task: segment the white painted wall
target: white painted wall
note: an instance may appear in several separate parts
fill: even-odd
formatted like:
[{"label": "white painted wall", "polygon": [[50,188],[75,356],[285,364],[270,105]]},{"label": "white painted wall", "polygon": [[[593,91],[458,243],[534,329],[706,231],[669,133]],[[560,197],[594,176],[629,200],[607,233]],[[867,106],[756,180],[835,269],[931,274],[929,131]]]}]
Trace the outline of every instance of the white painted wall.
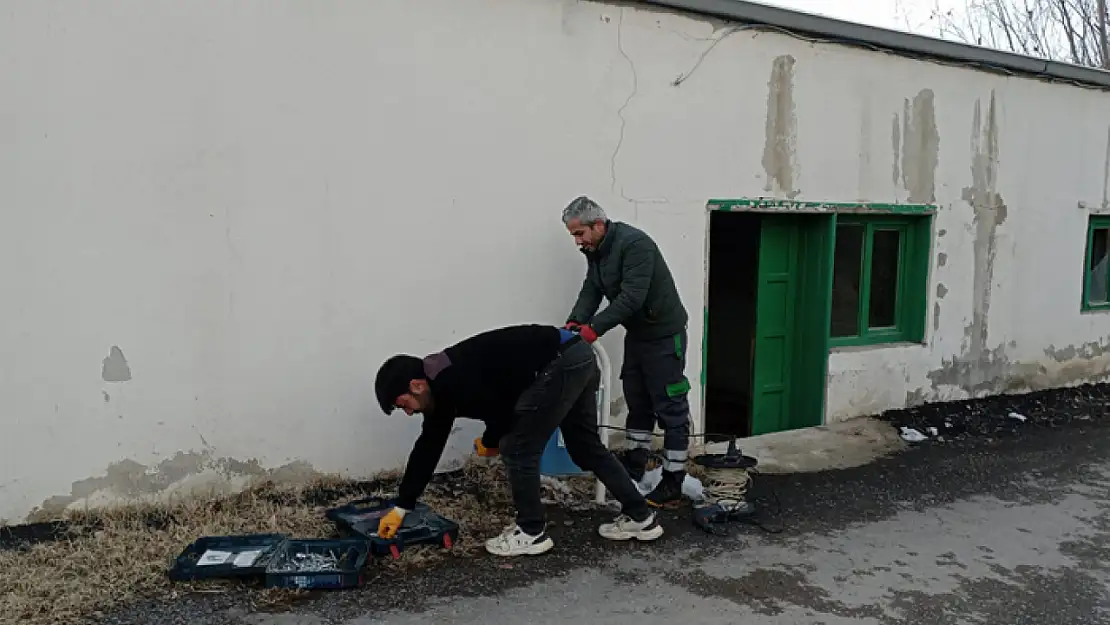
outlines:
[{"label": "white painted wall", "polygon": [[[696,17],[570,0],[195,1],[170,3],[111,0],[88,4],[21,0],[0,14],[0,278],[5,294],[0,316],[0,420],[0,517],[17,521],[49,497],[78,495],[73,486],[126,459],[154,475],[173,454],[252,461],[269,470],[302,461],[315,470],[360,475],[404,462],[418,421],[380,415],[370,387],[378,364],[396,351],[427,353],[483,329],[518,322],[562,322],[577,291],[585,264],[558,220],[562,205],[583,192],[652,234],[665,252],[691,314],[690,379],[700,378],[707,198],[764,195],[763,147],[768,77],[776,55],[794,55],[799,200],[904,201],[907,193],[892,182],[891,118],[922,88],[934,89],[940,135],[938,244],[949,262],[932,270],[930,294],[941,281],[947,288],[937,332],[930,316],[928,345],[833,354],[828,395],[831,420],[903,405],[910,393],[927,399],[961,394],[957,389],[931,386],[927,374],[959,353],[972,308],[972,222],[960,190],[970,183],[970,134],[974,104],[996,90],[1002,133],[998,187],[1010,210],[999,230],[988,341],[1006,345],[1011,361],[1044,361],[1044,348],[1084,344],[1110,335],[1110,316],[1078,314],[1085,214],[1076,202],[1103,203],[1109,96],[1094,91],[997,76],[763,33],[737,32],[718,44],[680,87],[671,83],[699,63],[715,27]],[[131,368],[131,381],[107,383],[101,365],[113,345],[120,347]],[[603,340],[615,362],[621,361],[619,330]],[[468,450],[475,428],[458,433],[454,458]]]}]

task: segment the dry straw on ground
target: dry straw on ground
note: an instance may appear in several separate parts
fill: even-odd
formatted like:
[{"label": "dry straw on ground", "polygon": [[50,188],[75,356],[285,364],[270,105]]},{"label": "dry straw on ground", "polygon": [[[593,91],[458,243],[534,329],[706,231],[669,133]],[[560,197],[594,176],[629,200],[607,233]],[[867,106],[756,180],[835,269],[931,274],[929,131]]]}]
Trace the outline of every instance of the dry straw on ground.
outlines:
[{"label": "dry straw on ground", "polygon": [[[69,532],[62,540],[40,543],[26,549],[0,550],[0,622],[33,625],[62,625],[109,611],[112,607],[144,597],[173,597],[183,593],[235,588],[221,583],[174,584],[166,577],[171,560],[198,537],[275,532],[301,538],[333,538],[336,528],[322,516],[325,508],[361,497],[384,494],[395,489],[398,476],[392,473],[364,483],[328,478],[297,487],[263,483],[239,494],[203,497],[196,496],[167,503],[141,503],[100,510],[68,513]],[[461,541],[451,552],[430,547],[406,550],[399,561],[379,560],[372,562],[370,575],[432,565],[447,558],[469,557],[479,552],[484,538],[493,535],[511,522],[511,504],[502,466],[471,464],[452,474],[437,476],[423,498],[434,510],[461,524]],[[548,493],[554,499],[588,501],[591,486],[588,480],[573,482],[572,492]],[[259,603],[280,601],[290,593],[253,590]]]}]

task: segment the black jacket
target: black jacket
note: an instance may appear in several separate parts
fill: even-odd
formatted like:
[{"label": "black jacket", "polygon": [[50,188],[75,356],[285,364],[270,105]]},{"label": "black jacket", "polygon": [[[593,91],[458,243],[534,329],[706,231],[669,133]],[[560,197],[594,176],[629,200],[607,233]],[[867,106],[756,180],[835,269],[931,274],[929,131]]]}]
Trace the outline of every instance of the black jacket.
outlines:
[{"label": "black jacket", "polygon": [[498,448],[500,439],[511,430],[516,421],[515,406],[519,397],[533,382],[540,371],[557,356],[560,343],[560,332],[555,326],[521,325],[487,331],[464,340],[424,359],[425,372],[432,391],[433,407],[423,417],[422,431],[413,448],[399,489],[398,506],[411,510],[433,475],[453,428],[454,420],[461,417],[483,421],[487,426],[481,440],[486,447]]},{"label": "black jacket", "polygon": [[[596,252],[583,252],[587,258],[587,273],[577,300],[568,320],[590,325],[600,336],[619,324],[624,326],[630,338],[642,340],[659,339],[679,333],[687,327],[688,315],[680,300],[672,275],[657,245],[647,234],[625,223],[607,221],[607,231]],[[595,315],[603,296],[611,302],[608,307]]]}]

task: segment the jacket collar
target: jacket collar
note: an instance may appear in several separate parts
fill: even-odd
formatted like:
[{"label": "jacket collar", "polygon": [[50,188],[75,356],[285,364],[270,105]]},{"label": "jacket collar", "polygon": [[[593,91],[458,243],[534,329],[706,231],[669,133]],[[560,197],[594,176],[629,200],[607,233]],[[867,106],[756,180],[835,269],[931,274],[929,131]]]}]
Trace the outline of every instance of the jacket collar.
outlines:
[{"label": "jacket collar", "polygon": [[607,255],[613,244],[615,237],[615,230],[620,224],[607,219],[605,222],[606,228],[606,233],[600,243],[597,250],[593,252],[581,250],[588,258],[599,259]]}]

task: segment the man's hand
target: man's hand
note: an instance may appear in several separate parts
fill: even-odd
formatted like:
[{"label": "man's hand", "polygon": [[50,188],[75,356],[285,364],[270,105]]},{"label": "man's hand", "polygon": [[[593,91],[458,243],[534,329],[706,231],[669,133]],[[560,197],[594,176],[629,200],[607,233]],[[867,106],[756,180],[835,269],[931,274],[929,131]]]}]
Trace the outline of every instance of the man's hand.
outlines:
[{"label": "man's hand", "polygon": [[579,327],[579,333],[582,338],[588,343],[593,343],[598,339],[598,335],[591,326],[587,325],[583,325]]},{"label": "man's hand", "polygon": [[564,329],[572,331],[577,331],[580,327],[580,323],[573,321],[568,321],[564,327]]},{"label": "man's hand", "polygon": [[392,539],[400,529],[407,510],[397,507],[395,507],[379,521],[378,536],[384,539]]},{"label": "man's hand", "polygon": [[487,458],[494,457],[499,455],[499,448],[489,448],[483,445],[481,437],[475,439],[474,444],[474,449],[479,457]]}]

